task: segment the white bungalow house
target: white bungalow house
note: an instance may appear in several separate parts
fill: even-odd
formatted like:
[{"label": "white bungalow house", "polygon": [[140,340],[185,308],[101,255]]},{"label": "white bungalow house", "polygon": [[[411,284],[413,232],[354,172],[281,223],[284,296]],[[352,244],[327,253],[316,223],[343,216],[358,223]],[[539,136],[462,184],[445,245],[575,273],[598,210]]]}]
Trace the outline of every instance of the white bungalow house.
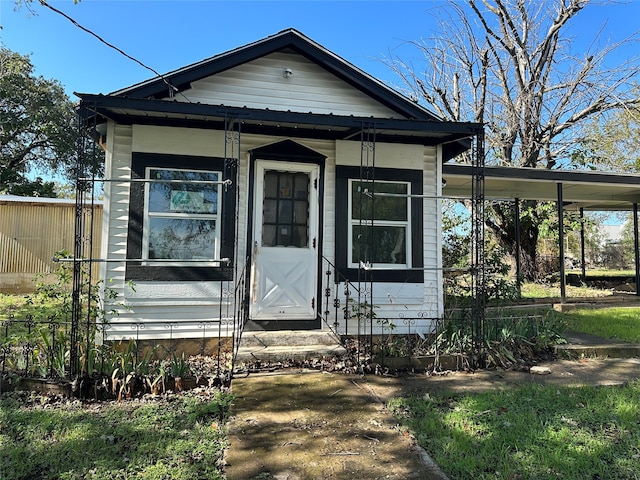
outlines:
[{"label": "white bungalow house", "polygon": [[[106,153],[101,275],[118,297],[108,331],[109,338],[199,338],[223,335],[239,328],[258,330],[335,330],[341,334],[382,331],[387,318],[399,332],[427,330],[443,313],[440,200],[442,163],[468,149],[481,128],[475,124],[445,122],[430,112],[295,30],[291,29],[107,95],[79,94],[86,123],[92,125]],[[376,321],[359,322],[355,305],[374,305]]]}]

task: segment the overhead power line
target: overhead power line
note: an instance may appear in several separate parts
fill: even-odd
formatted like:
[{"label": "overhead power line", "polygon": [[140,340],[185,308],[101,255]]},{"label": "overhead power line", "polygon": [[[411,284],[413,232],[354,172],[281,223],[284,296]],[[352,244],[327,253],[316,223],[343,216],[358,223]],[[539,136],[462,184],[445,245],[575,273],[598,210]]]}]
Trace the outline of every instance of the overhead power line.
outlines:
[{"label": "overhead power line", "polygon": [[171,98],[179,90],[174,86],[161,74],[151,67],[145,64],[139,60],[123,51],[123,50],[110,43],[97,34],[82,25],[70,16],[47,3],[47,0],[40,0],[41,5],[64,17],[74,25],[94,37],[102,43],[116,51],[127,58],[135,62],[144,68],[150,71],[163,80],[163,81],[169,88]]}]

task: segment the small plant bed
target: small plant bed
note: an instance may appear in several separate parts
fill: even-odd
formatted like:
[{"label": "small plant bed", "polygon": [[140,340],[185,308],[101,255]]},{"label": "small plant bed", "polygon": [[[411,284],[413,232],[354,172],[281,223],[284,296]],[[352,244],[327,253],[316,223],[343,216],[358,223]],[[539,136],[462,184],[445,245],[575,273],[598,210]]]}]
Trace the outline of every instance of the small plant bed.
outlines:
[{"label": "small plant bed", "polygon": [[3,480],[34,479],[85,479],[106,480],[132,478],[159,479],[223,479],[222,458],[226,444],[225,427],[232,398],[228,391],[212,388],[198,388],[187,393],[159,395],[146,395],[138,399],[119,402],[83,402],[54,395],[39,395],[32,392],[20,392],[6,393],[0,396],[0,476]]},{"label": "small plant bed", "polygon": [[[57,394],[70,398],[78,398],[84,400],[121,400],[141,397],[147,394],[157,395],[172,392],[180,392],[198,387],[228,387],[231,380],[231,372],[220,368],[220,363],[216,357],[199,355],[189,357],[173,355],[172,360],[150,360],[129,364],[120,356],[116,356],[114,364],[109,370],[111,374],[97,373],[78,377],[72,380],[60,377],[43,375],[39,376],[29,375],[24,372],[6,372],[1,379],[0,393],[10,391],[32,391]],[[104,371],[106,362],[102,362]]]},{"label": "small plant bed", "polygon": [[[562,334],[565,329],[565,324],[561,315],[553,311],[538,311],[496,308],[492,310],[482,323],[482,329],[478,331],[468,311],[449,312],[448,316],[438,324],[434,333],[430,335],[385,335],[375,339],[373,346],[374,359],[383,365],[396,366],[400,369],[424,369],[428,371],[449,370],[466,370],[476,368],[489,368],[518,369],[525,368],[552,357],[554,346],[566,342]],[[405,359],[404,363],[394,359]]]},{"label": "small plant bed", "polygon": [[394,398],[389,403],[390,409],[448,476],[457,480],[474,479],[542,479],[561,478],[565,480],[600,479],[640,479],[640,472],[637,467],[640,460],[640,425],[637,420],[637,412],[640,408],[640,383],[636,381],[623,386],[563,388],[533,385],[481,393]]},{"label": "small plant bed", "polygon": [[631,343],[640,343],[640,307],[613,307],[615,308],[591,309],[578,309],[564,314],[568,329],[579,332],[606,338],[618,340]]}]

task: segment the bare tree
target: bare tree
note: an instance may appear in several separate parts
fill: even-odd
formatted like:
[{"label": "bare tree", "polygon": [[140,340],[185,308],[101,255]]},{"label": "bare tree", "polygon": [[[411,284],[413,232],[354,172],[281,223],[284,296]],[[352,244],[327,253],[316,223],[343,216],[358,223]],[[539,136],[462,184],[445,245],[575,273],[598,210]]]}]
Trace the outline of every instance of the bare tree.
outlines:
[{"label": "bare tree", "polygon": [[[598,47],[599,33],[595,33],[591,46],[577,55],[572,49],[572,41],[567,31],[572,20],[589,4],[589,0],[469,0],[465,5],[452,1],[439,10],[440,29],[434,37],[413,42],[425,58],[426,67],[420,71],[411,63],[392,57],[387,61],[404,82],[411,95],[425,102],[446,120],[479,122],[485,125],[487,162],[496,165],[554,169],[568,164],[573,145],[583,140],[581,126],[590,119],[638,103],[639,99],[632,88],[638,69],[638,58],[633,58],[613,66],[607,63],[613,51],[635,39],[635,35],[620,42]],[[521,246],[523,274],[530,279],[535,275],[538,226],[549,210],[538,208],[537,202],[528,202],[522,207],[525,216],[519,241]],[[502,203],[491,207],[487,225],[501,242],[515,252],[513,209]]]}]

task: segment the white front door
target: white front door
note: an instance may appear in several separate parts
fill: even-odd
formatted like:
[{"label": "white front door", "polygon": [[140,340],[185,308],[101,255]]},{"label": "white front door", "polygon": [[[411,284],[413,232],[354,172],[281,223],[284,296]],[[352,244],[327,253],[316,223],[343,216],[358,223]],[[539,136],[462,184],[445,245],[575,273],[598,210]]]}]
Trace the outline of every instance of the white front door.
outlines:
[{"label": "white front door", "polygon": [[315,320],[317,303],[318,245],[318,186],[319,166],[314,164],[266,161],[257,161],[254,182],[254,217],[250,303],[250,319],[255,320]]}]

